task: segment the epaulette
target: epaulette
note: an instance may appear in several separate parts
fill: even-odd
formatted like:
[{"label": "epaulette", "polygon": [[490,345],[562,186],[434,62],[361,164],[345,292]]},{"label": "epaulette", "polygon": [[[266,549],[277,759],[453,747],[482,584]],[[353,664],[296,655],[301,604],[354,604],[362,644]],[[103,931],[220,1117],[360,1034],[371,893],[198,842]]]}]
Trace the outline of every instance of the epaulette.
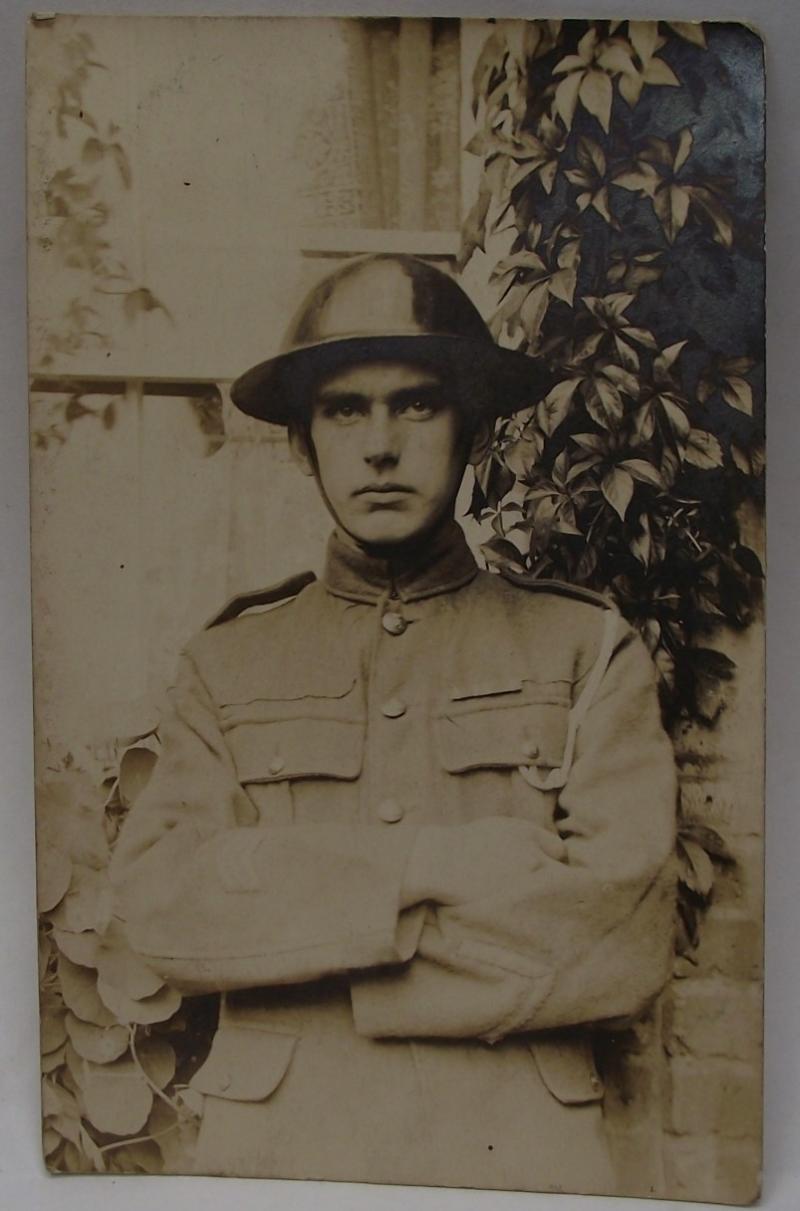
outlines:
[{"label": "epaulette", "polygon": [[602,608],[616,610],[616,606],[612,599],[599,592],[580,586],[558,580],[535,577],[531,574],[519,573],[504,568],[499,571],[503,578],[519,587],[534,591],[544,591],[594,604]]},{"label": "epaulette", "polygon": [[205,624],[205,630],[236,618],[246,610],[252,607],[275,604],[295,596],[303,589],[317,579],[315,573],[308,571],[288,577],[275,585],[234,596],[226,605]]}]

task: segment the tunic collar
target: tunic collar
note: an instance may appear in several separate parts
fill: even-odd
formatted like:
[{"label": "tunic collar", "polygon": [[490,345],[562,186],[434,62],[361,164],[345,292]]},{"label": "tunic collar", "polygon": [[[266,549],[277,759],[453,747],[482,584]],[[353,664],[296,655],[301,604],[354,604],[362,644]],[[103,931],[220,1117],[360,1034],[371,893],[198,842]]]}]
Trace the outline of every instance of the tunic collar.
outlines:
[{"label": "tunic collar", "polygon": [[337,528],[329,538],[322,580],[329,592],[352,601],[373,603],[390,595],[406,603],[452,591],[471,581],[479,569],[467,544],[463,531],[454,519],[450,519],[422,543],[390,559],[381,558],[367,552],[351,537]]}]

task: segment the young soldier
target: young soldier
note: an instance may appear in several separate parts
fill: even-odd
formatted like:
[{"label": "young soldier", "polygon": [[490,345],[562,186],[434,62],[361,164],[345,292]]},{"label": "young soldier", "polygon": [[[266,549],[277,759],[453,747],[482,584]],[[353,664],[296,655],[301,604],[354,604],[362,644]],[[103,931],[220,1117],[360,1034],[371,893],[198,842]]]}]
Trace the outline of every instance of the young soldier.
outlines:
[{"label": "young soldier", "polygon": [[485,454],[495,414],[529,403],[541,372],[535,360],[497,348],[470,300],[447,275],[411,257],[364,257],[337,270],[312,293],[291,327],[284,352],[238,379],[231,396],[249,414],[288,426],[292,452],[303,473],[314,477],[335,523],[322,580],[306,575],[234,604],[186,649],[162,729],[163,755],[124,828],[113,867],[133,945],[165,977],[187,992],[224,993],[213,1050],[191,1084],[207,1097],[195,1162],[197,1172],[533,1189],[614,1191],[602,1123],[602,1084],[592,1056],[592,1030],[640,1013],[665,983],[671,960],[675,783],[671,747],[660,725],[651,662],[638,638],[603,598],[562,585],[511,579],[479,571],[452,512],[465,466]]}]

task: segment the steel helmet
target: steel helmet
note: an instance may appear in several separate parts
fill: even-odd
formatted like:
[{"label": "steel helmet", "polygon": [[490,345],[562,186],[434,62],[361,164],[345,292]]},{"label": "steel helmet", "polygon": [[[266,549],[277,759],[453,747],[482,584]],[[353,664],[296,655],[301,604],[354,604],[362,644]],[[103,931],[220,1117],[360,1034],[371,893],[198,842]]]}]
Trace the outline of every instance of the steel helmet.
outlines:
[{"label": "steel helmet", "polygon": [[246,371],[232,384],[231,399],[242,412],[266,421],[283,425],[302,414],[311,387],[320,376],[344,365],[373,360],[400,360],[432,365],[455,378],[481,409],[499,416],[537,401],[551,384],[541,360],[497,346],[476,307],[452,277],[422,260],[405,254],[383,254],[361,256],[341,266],[311,289],[289,326],[280,353]]}]

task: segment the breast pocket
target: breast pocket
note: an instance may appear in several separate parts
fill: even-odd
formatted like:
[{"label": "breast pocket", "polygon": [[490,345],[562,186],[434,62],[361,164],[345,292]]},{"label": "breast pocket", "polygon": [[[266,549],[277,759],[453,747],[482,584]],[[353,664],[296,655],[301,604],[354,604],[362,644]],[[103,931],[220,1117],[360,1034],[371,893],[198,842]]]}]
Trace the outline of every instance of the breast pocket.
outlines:
[{"label": "breast pocket", "polygon": [[365,721],[357,681],[354,677],[281,687],[282,697],[259,698],[246,703],[230,703],[220,708],[223,727],[239,780],[255,803],[262,823],[288,823],[299,815],[306,819],[348,818],[354,798],[345,789],[360,777],[364,761]]},{"label": "breast pocket", "polygon": [[495,686],[453,689],[449,693],[448,700],[436,720],[437,745],[442,765],[450,774],[461,774],[484,768],[537,770],[544,778],[561,766],[564,756],[569,724],[569,702],[565,685],[518,681]]}]

